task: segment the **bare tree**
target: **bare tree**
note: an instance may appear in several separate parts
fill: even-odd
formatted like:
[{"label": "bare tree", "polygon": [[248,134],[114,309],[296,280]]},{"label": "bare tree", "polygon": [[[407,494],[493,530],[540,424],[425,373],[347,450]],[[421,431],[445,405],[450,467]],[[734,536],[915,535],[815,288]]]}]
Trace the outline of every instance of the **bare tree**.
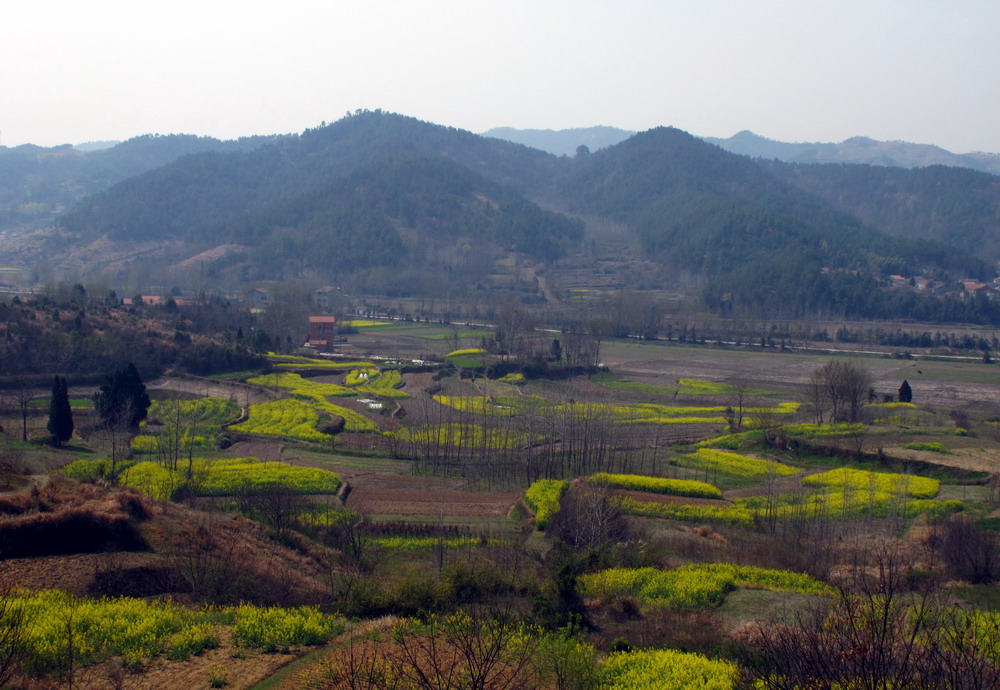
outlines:
[{"label": "bare tree", "polygon": [[627,541],[629,537],[629,528],[627,519],[618,503],[612,497],[608,490],[599,488],[574,486],[563,497],[559,511],[553,518],[548,528],[548,532],[561,539],[576,550],[602,547],[611,544]]},{"label": "bare tree", "polygon": [[17,376],[12,379],[10,387],[5,397],[7,401],[7,406],[16,411],[21,420],[21,440],[25,443],[28,439],[28,419],[31,401],[35,398],[35,391],[32,387],[29,378],[22,376]]},{"label": "bare tree", "polygon": [[737,432],[742,428],[743,424],[745,403],[751,388],[751,383],[750,379],[744,376],[736,376],[731,378],[727,381],[730,388],[730,403],[729,407],[732,411],[731,415],[730,428],[731,432]]},{"label": "bare tree", "polygon": [[497,311],[494,336],[497,353],[507,356],[513,355],[518,356],[523,346],[523,340],[534,328],[531,317],[523,307],[512,303],[502,307]]},{"label": "bare tree", "polygon": [[907,576],[914,563],[905,546],[894,539],[855,549],[856,560],[836,598],[796,617],[794,623],[758,624],[740,633],[742,680],[747,686],[781,690],[810,687],[896,688],[993,688],[1000,682],[1000,670],[991,662],[992,646],[1000,642],[1000,624],[950,606],[929,588],[911,592]]},{"label": "bare tree", "polygon": [[25,608],[17,602],[11,588],[4,586],[0,591],[0,687],[6,687],[11,678],[18,672],[24,656],[25,635],[28,622]]},{"label": "bare tree", "polygon": [[[872,387],[874,377],[870,370],[852,362],[838,361],[829,361],[811,374],[806,396],[808,401],[814,405],[814,409],[829,410],[832,422],[858,422],[862,407]],[[822,422],[822,412],[817,420]]]},{"label": "bare tree", "polygon": [[1000,534],[990,530],[982,530],[971,520],[964,516],[957,516],[944,525],[941,546],[942,557],[954,576],[975,584],[995,582],[1000,576]]}]

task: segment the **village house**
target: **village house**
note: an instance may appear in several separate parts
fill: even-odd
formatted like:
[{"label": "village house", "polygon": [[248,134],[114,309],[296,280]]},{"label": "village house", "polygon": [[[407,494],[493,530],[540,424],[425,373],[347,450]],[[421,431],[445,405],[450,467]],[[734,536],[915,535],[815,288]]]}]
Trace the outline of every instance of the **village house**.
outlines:
[{"label": "village house", "polygon": [[258,287],[247,291],[244,295],[244,300],[254,306],[265,306],[269,300],[268,290],[264,288]]},{"label": "village house", "polygon": [[316,305],[325,309],[328,309],[335,304],[335,299],[340,289],[332,286],[324,286],[314,291],[313,295],[314,301]]},{"label": "village house", "polygon": [[336,321],[334,316],[310,316],[307,346],[317,348],[324,348],[332,345],[336,336]]}]

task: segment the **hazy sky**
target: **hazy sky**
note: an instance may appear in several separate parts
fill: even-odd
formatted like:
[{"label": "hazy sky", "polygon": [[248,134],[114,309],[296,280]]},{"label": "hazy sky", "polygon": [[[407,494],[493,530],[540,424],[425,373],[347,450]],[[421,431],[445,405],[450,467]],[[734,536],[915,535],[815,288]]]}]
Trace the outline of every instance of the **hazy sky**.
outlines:
[{"label": "hazy sky", "polygon": [[1000,149],[1000,0],[556,0],[430,1],[334,0],[234,1],[0,0],[0,143],[51,145],[130,137],[146,133],[190,133],[220,137],[293,132],[341,118],[346,110],[380,108],[478,132],[497,126],[558,129],[602,124],[637,130],[670,124],[698,135],[729,136],[743,128],[784,141],[839,141],[854,135],[937,144],[957,152]]}]

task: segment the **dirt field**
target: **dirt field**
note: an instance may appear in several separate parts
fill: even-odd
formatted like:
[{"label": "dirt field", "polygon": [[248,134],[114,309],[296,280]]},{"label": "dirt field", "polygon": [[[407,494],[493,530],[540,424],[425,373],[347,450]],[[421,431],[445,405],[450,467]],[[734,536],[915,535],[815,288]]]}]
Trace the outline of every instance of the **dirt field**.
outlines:
[{"label": "dirt field", "polygon": [[944,454],[928,451],[918,451],[901,447],[890,447],[885,449],[888,454],[894,457],[912,459],[935,464],[967,470],[994,473],[1000,472],[1000,450],[983,448],[954,449],[951,454]]},{"label": "dirt field", "polygon": [[77,595],[85,595],[97,572],[110,566],[113,558],[115,567],[132,568],[156,564],[160,557],[150,553],[122,552],[113,554],[78,554],[74,555],[8,559],[0,559],[0,583],[29,587],[33,589],[61,589]]},{"label": "dirt field", "polygon": [[229,454],[235,457],[255,457],[263,461],[279,461],[283,460],[287,461],[289,458],[284,457],[284,444],[277,441],[271,441],[254,440],[250,441],[241,441],[233,444],[225,451]]},{"label": "dirt field", "polygon": [[[717,381],[744,376],[753,382],[753,387],[786,392],[794,399],[813,371],[834,355],[721,348],[710,346],[681,346],[674,343],[613,340],[602,343],[601,359],[614,373],[645,382],[669,387],[675,385],[678,378],[700,378]],[[967,407],[978,404],[996,405],[1000,412],[1000,365],[983,365],[974,358],[964,361],[930,361],[917,354],[914,359],[894,359],[891,355],[892,348],[882,348],[886,353],[859,357],[858,361],[873,371],[876,377],[875,389],[880,393],[895,393],[904,378],[911,384],[915,403],[947,409]],[[402,355],[415,357],[431,352],[444,355],[448,347],[445,342],[417,337],[423,330],[411,327],[396,331],[388,330],[349,336],[347,350],[362,355],[377,347],[389,349]]]},{"label": "dirt field", "polygon": [[385,515],[389,514],[398,515],[505,517],[519,497],[519,493],[490,493],[435,490],[429,487],[419,488],[387,488],[371,484],[363,484],[350,492],[346,505],[367,514]]},{"label": "dirt field", "polygon": [[156,379],[146,384],[148,389],[152,391],[161,390],[175,391],[197,395],[231,399],[241,406],[269,401],[279,397],[263,388],[245,384],[204,379],[164,377]]},{"label": "dirt field", "polygon": [[614,496],[622,498],[630,498],[639,501],[650,503],[666,503],[696,505],[704,505],[727,506],[731,505],[730,501],[726,500],[658,494],[649,492],[616,489],[610,492]]}]

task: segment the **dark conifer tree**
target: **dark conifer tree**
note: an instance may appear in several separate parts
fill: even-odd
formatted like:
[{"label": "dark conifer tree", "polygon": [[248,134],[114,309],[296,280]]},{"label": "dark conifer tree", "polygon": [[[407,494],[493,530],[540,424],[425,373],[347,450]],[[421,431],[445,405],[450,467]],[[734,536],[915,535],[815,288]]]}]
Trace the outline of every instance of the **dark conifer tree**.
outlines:
[{"label": "dark conifer tree", "polygon": [[904,403],[908,403],[912,401],[912,390],[910,386],[906,380],[904,380],[901,385],[898,391],[898,398],[899,402]]},{"label": "dark conifer tree", "polygon": [[103,423],[107,426],[137,428],[140,422],[146,418],[151,402],[136,368],[133,363],[129,363],[126,367],[113,373],[109,378],[108,384],[102,386],[99,392],[94,395],[95,408]]},{"label": "dark conifer tree", "polygon": [[50,433],[56,446],[60,446],[71,438],[74,428],[74,424],[71,407],[68,395],[68,387],[66,379],[55,376],[51,395],[47,428]]}]

